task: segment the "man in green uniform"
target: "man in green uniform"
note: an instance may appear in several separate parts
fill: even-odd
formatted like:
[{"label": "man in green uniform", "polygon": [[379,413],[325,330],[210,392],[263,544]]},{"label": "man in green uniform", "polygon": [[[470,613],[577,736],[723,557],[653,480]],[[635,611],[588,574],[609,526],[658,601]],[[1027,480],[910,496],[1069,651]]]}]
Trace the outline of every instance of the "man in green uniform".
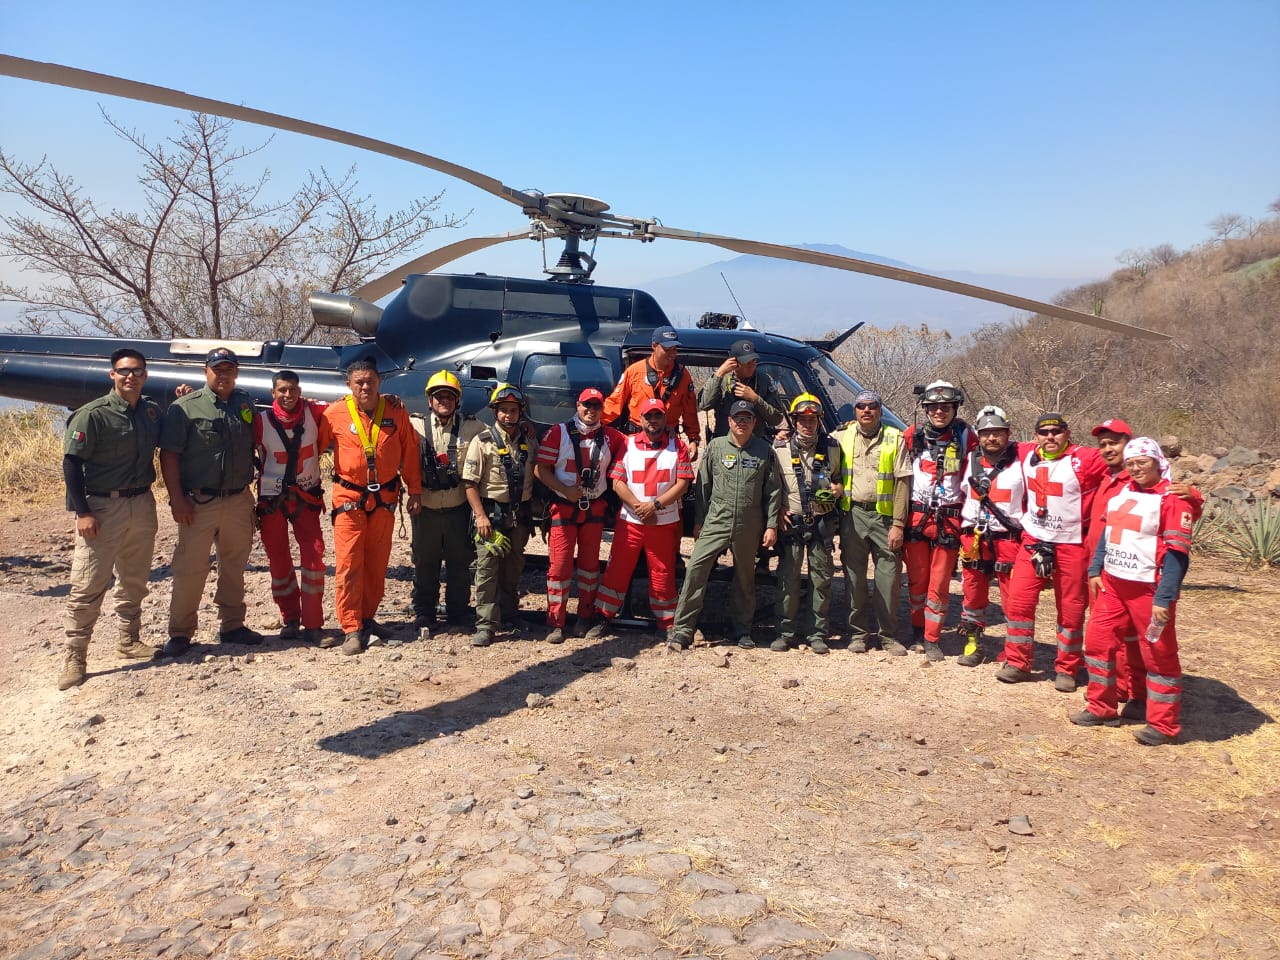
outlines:
[{"label": "man in green uniform", "polygon": [[855,397],[855,421],[836,434],[841,450],[843,496],[840,501],[841,557],[849,600],[850,652],[865,652],[869,641],[873,641],[867,585],[868,557],[874,557],[874,610],[884,652],[905,657],[907,650],[896,638],[898,609],[901,592],[901,554],[905,526],[909,515],[912,469],[908,450],[898,429],[882,424],[882,401],[878,393],[868,390]]},{"label": "man in green uniform", "polygon": [[689,561],[667,649],[689,648],[704,603],[708,577],[721,552],[730,547],[734,558],[734,574],[730,608],[731,636],[742,648],[754,647],[750,634],[756,605],[754,584],[756,551],[762,546],[767,549],[775,546],[783,497],[772,449],[766,441],[752,435],[757,419],[752,401],[737,400],[729,409],[729,435],[711,439],[699,464],[696,494],[698,524],[693,528],[697,539]]},{"label": "man in green uniform", "polygon": [[503,382],[492,391],[489,405],[495,414],[495,427],[483,429],[469,444],[462,473],[466,497],[472,511],[476,536],[475,593],[477,624],[471,644],[484,647],[491,643],[495,632],[506,623],[517,631],[518,585],[524,565],[524,552],[531,530],[529,503],[532,497],[537,436],[532,424],[521,420],[526,405],[520,389]]},{"label": "man in green uniform", "polygon": [[[833,545],[838,526],[837,500],[841,492],[839,482],[841,475],[840,449],[835,440],[820,429],[822,403],[816,396],[804,392],[792,403],[790,413],[796,428],[788,439],[775,448],[780,478],[787,499],[781,516],[777,604],[778,636],[770,648],[781,653],[796,643],[798,633],[816,654],[828,653],[829,613],[833,573]],[[802,565],[808,557],[809,606],[804,613],[800,610]]]},{"label": "man in green uniform", "polygon": [[730,357],[722,363],[704,385],[699,396],[699,410],[716,412],[712,436],[725,436],[729,431],[730,407],[740,400],[748,400],[756,417],[754,435],[770,439],[774,429],[782,422],[785,408],[773,379],[758,371],[758,355],[751,340],[741,339],[730,346]]},{"label": "man in green uniform", "polygon": [[461,475],[462,462],[471,442],[484,427],[476,418],[464,417],[459,409],[462,388],[455,374],[441,369],[429,379],[426,389],[430,411],[426,416],[411,414],[410,419],[419,436],[422,453],[422,510],[412,518],[413,595],[414,624],[418,629],[431,628],[436,622],[442,563],[447,569],[445,600],[446,623],[453,625],[461,624],[470,608],[471,594],[470,564],[474,556],[468,531],[469,513]]},{"label": "man in green uniform", "polygon": [[83,683],[87,676],[87,650],[107,588],[115,574],[115,612],[119,622],[117,653],[124,659],[152,658],[157,649],[140,641],[140,603],[146,596],[157,525],[155,502],[151,487],[155,480],[154,453],[159,438],[161,413],[157,404],[141,395],[147,373],[144,355],[128,348],[115,351],[110,356],[112,391],[78,409],[69,420],[65,434],[63,467],[68,509],[76,514],[76,535],[66,616],[66,660],[57,684],[60,691]]},{"label": "man in green uniform", "polygon": [[259,644],[263,637],[243,624],[246,612],[244,574],[253,543],[255,498],[250,488],[254,478],[254,404],[249,394],[237,388],[238,359],[232,351],[222,346],[209,352],[205,364],[206,386],[177,399],[166,412],[160,436],[160,463],[173,517],[178,526],[178,540],[172,564],[173,586],[169,616],[169,638],[162,651],[165,656],[180,656],[188,651],[198,624],[198,609],[210,569],[209,550],[216,545],[218,573],[215,597],[220,623],[220,643]]}]

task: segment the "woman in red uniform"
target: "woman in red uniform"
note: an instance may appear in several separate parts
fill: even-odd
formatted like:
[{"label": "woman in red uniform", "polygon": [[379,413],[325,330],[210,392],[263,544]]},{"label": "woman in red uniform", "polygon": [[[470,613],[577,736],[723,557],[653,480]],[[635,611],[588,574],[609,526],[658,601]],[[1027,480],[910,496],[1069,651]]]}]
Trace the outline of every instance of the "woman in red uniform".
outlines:
[{"label": "woman in red uniform", "polygon": [[[1089,677],[1084,710],[1070,716],[1071,722],[1083,726],[1117,726],[1121,718],[1147,721],[1134,735],[1141,744],[1153,746],[1172,742],[1179,735],[1182,677],[1175,630],[1175,612],[1180,587],[1188,567],[1194,509],[1186,500],[1172,494],[1163,475],[1168,465],[1156,441],[1140,436],[1124,446],[1124,466],[1132,480],[1112,496],[1107,507],[1106,526],[1089,570],[1094,602],[1085,640],[1085,656]],[[1126,641],[1136,639],[1141,658],[1129,660],[1130,698],[1123,711],[1117,714],[1116,651]]]}]

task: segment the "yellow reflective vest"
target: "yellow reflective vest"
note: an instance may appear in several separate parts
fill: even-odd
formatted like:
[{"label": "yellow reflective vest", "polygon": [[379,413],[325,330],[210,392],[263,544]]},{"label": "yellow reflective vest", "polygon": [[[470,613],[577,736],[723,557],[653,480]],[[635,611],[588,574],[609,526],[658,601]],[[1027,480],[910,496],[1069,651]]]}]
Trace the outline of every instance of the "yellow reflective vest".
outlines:
[{"label": "yellow reflective vest", "polygon": [[[902,435],[902,431],[883,423],[880,429],[880,449],[877,469],[875,510],[879,515],[892,516],[895,484],[895,464]],[[841,445],[843,465],[842,478],[846,495],[839,500],[840,509],[848,513],[853,502],[846,492],[850,489],[855,440],[858,430],[856,424],[852,424],[841,434]]]}]

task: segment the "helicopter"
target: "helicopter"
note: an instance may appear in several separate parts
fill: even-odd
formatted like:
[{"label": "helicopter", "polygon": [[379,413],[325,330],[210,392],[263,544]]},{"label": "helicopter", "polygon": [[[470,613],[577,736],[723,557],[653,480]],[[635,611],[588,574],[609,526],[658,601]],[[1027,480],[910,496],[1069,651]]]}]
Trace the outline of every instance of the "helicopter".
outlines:
[{"label": "helicopter", "polygon": [[[113,350],[129,346],[147,357],[150,392],[165,405],[179,385],[202,383],[204,358],[212,347],[228,346],[240,357],[239,384],[264,406],[270,403],[271,373],[284,367],[299,373],[307,396],[333,402],[346,394],[344,368],[357,359],[374,358],[386,391],[401,396],[411,411],[426,413],[425,384],[441,368],[456,373],[463,387],[463,413],[488,418],[487,399],[498,382],[515,383],[526,395],[529,417],[540,429],[571,418],[579,391],[591,386],[609,393],[627,365],[650,354],[653,331],[671,323],[655,299],[641,290],[601,286],[592,281],[598,239],[677,240],[715,245],[730,251],[814,264],[924,286],[1139,338],[1168,340],[1166,335],[1130,324],[904,268],[814,250],[665,226],[659,219],[615,215],[604,200],[578,194],[514,189],[487,175],[419,151],[315,123],[73,67],[0,54],[0,75],[194,111],[315,137],[390,156],[454,177],[517,206],[528,221],[523,229],[460,240],[419,257],[369,281],[351,294],[314,293],[309,304],[317,324],[350,330],[358,340],[343,347],[224,339],[124,340],[117,338],[0,334],[0,396],[75,408],[105,392],[107,359]],[[776,382],[784,399],[810,392],[822,399],[827,430],[853,419],[854,399],[863,386],[835,362],[831,353],[863,324],[826,340],[805,340],[754,330],[730,315],[707,314],[696,329],[681,329],[681,361],[699,378],[720,365],[735,340],[751,339],[759,358],[759,369]],[[543,280],[435,272],[462,256],[519,239],[563,242],[563,250]],[[901,427],[901,421],[886,411],[886,419]],[[384,308],[374,302],[395,294]]]}]

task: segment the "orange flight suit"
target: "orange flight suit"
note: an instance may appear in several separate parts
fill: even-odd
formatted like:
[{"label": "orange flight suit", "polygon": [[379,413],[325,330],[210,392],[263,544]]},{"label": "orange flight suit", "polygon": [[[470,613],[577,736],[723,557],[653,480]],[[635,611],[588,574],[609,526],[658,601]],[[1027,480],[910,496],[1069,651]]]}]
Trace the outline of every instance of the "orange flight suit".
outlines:
[{"label": "orange flight suit", "polygon": [[616,427],[626,433],[640,432],[644,422],[638,411],[643,401],[655,397],[664,401],[667,409],[667,425],[674,432],[678,421],[682,426],[687,438],[696,443],[700,441],[700,422],[698,418],[697,399],[690,373],[682,364],[678,381],[668,385],[651,365],[651,358],[645,358],[628,366],[619,382],[604,403],[603,424]]}]

